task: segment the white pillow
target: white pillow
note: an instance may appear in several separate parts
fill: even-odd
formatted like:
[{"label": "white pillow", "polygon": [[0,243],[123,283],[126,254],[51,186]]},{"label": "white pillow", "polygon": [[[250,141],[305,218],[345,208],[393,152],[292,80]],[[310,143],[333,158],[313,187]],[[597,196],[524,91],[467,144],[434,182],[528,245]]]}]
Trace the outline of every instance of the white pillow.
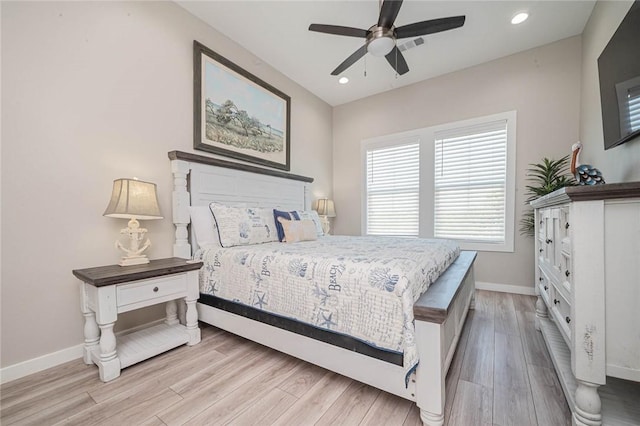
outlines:
[{"label": "white pillow", "polygon": [[219,239],[214,218],[208,206],[189,206],[188,208],[191,219],[191,224],[195,234],[197,247],[204,248],[211,245],[219,247],[220,246]]},{"label": "white pillow", "polygon": [[318,237],[323,236],[324,234],[322,223],[316,210],[311,210],[309,211],[296,211],[301,221],[305,219],[312,220],[315,226],[316,232]]},{"label": "white pillow", "polygon": [[278,238],[272,209],[248,207],[236,207],[228,206],[214,202],[209,205],[217,227],[220,245],[223,247],[229,247],[241,245],[247,245],[278,241]]}]

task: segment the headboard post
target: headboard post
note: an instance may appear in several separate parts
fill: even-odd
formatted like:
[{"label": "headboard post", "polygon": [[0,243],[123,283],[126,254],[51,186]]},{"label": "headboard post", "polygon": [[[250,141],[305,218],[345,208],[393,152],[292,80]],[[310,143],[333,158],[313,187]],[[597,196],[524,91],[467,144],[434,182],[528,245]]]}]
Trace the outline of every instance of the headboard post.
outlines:
[{"label": "headboard post", "polygon": [[187,227],[190,221],[190,216],[188,208],[190,204],[190,195],[187,188],[187,177],[190,171],[190,166],[189,162],[180,160],[171,160],[171,167],[174,180],[174,189],[172,195],[173,222],[176,228],[175,235],[175,242],[173,246],[173,256],[183,258],[191,258],[191,245],[189,244]]}]

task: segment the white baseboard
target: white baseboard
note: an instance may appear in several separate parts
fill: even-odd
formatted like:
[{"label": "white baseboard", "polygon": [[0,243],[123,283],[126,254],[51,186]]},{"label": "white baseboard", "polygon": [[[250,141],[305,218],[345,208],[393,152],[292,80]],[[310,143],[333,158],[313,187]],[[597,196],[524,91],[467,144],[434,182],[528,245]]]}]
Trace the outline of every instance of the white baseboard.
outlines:
[{"label": "white baseboard", "polygon": [[0,383],[3,384],[46,369],[83,357],[83,344],[79,344],[62,350],[51,353],[35,358],[9,366],[0,369]]},{"label": "white baseboard", "polygon": [[[84,344],[80,344],[51,353],[6,367],[0,369],[0,385],[49,368],[71,361],[78,359],[83,357],[83,348]],[[164,318],[157,320],[116,333],[116,335],[127,334],[162,322]]]},{"label": "white baseboard", "polygon": [[476,281],[475,289],[492,291],[528,295],[535,296],[535,289],[532,287],[519,286],[513,285],[484,282]]}]

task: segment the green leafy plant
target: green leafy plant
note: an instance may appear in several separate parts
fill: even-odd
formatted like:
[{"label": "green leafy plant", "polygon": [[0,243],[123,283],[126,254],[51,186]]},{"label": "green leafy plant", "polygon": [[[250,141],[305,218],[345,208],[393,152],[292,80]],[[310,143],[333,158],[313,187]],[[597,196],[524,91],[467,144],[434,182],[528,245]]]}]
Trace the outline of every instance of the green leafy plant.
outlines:
[{"label": "green leafy plant", "polygon": [[[527,180],[532,183],[526,187],[528,197],[525,202],[528,207],[530,202],[540,197],[548,194],[566,186],[571,186],[575,185],[575,180],[568,172],[569,155],[557,160],[543,158],[542,163],[537,163],[531,164],[527,171]],[[534,236],[534,211],[530,208],[524,213],[520,223],[520,231],[521,235]]]}]

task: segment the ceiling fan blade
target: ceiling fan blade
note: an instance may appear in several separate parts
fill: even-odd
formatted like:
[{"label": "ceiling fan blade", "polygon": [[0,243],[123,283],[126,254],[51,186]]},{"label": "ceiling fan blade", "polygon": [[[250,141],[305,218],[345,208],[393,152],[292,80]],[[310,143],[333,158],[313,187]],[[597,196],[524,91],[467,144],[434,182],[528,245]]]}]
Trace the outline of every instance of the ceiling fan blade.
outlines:
[{"label": "ceiling fan blade", "polygon": [[332,25],[316,24],[312,24],[309,26],[309,30],[312,31],[330,34],[353,37],[366,38],[369,31],[367,30],[350,27]]},{"label": "ceiling fan blade", "polygon": [[381,7],[379,17],[378,26],[386,28],[390,28],[394,23],[399,11],[402,4],[402,0],[384,0]]},{"label": "ceiling fan blade", "polygon": [[387,60],[392,67],[398,74],[403,75],[409,71],[409,69],[405,59],[403,55],[400,51],[397,46],[394,46],[393,50],[385,56]]},{"label": "ceiling fan blade", "polygon": [[430,34],[436,33],[460,27],[464,25],[465,21],[465,16],[456,16],[454,17],[442,18],[414,23],[396,28],[396,37],[399,38],[415,37]]},{"label": "ceiling fan blade", "polygon": [[330,75],[338,75],[344,71],[356,62],[361,58],[367,53],[367,45],[365,44],[351,55],[336,68]]}]

